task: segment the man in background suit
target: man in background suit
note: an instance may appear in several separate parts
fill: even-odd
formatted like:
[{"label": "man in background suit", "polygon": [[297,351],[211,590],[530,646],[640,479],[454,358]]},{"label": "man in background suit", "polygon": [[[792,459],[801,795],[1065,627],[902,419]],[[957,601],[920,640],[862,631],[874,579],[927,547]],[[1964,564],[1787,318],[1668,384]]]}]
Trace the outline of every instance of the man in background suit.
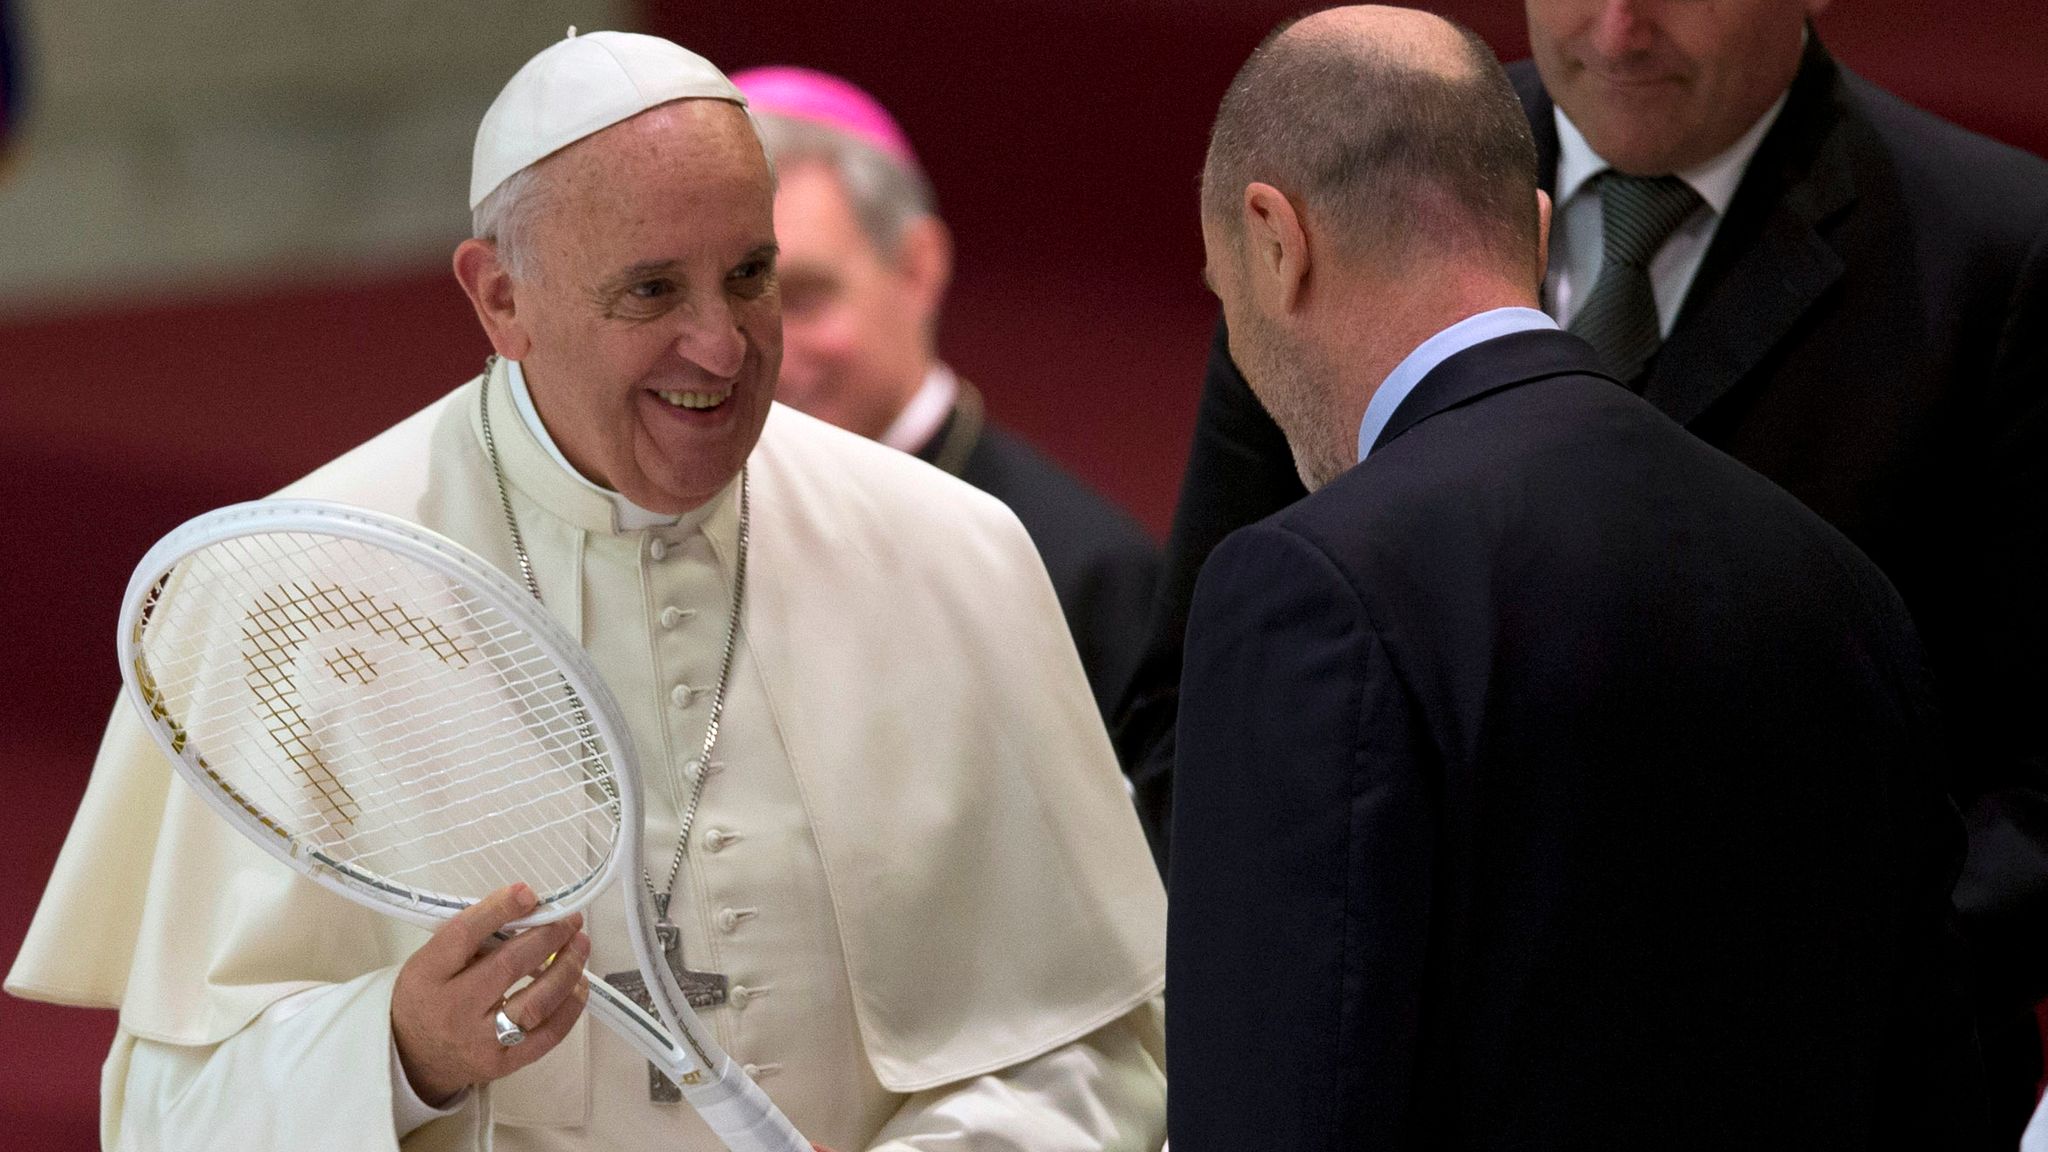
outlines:
[{"label": "man in background suit", "polygon": [[1400,9],[1347,7],[1285,26],[1253,55],[1223,98],[1202,183],[1206,275],[1223,304],[1235,361],[1284,434],[1309,498],[1223,541],[1200,577],[1188,631],[1169,921],[1169,1125],[1176,1150],[1385,1148],[1954,1149],[1982,1143],[1979,1073],[1949,894],[1963,851],[1917,642],[1899,595],[1849,540],[1786,493],[1683,431],[1604,372],[1593,348],[1537,310],[1548,208],[1514,90],[1482,42],[1438,18]]},{"label": "man in background suit", "polygon": [[[1766,475],[1843,531],[1881,566],[1905,598],[1927,647],[1949,749],[1950,791],[1965,815],[1970,852],[1955,895],[1972,952],[1982,1035],[2001,1131],[2016,1137],[2041,1072],[2040,1044],[2030,1009],[2048,987],[2048,584],[2048,164],[1915,110],[1836,65],[1805,22],[1813,0],[1749,0],[1716,6],[1638,0],[1529,0],[1533,60],[1509,68],[1537,142],[1540,182],[1559,202],[1544,308],[1618,357],[1629,386],[1703,439]],[[1164,868],[1181,638],[1197,570],[1222,536],[1301,497],[1284,442],[1232,366],[1220,330],[1212,354],[1148,650],[1119,711],[1117,738]],[[1609,237],[1602,210],[1611,191],[1625,184],[1626,214]],[[1619,250],[1614,286],[1602,292],[1608,246]]]},{"label": "man in background suit", "polygon": [[952,244],[911,146],[893,117],[869,95],[841,78],[806,69],[773,66],[739,73],[733,81],[748,96],[780,180],[776,201],[785,354],[777,398],[807,413],[918,456],[1005,502],[1022,522],[1044,560],[1098,704],[1106,718],[1144,642],[1159,565],[1158,547],[1129,516],[1034,448],[990,422],[979,391],[937,359],[934,347],[938,315],[951,274]]}]

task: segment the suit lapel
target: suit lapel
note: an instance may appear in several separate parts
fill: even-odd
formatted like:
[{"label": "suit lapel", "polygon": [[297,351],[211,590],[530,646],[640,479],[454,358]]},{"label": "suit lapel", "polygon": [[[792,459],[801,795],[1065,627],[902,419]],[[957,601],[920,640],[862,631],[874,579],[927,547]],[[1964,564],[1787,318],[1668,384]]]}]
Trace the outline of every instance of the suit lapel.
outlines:
[{"label": "suit lapel", "polygon": [[1557,329],[1540,329],[1513,333],[1477,344],[1448,357],[1423,377],[1399,404],[1370,449],[1374,453],[1412,427],[1437,414],[1513,386],[1561,375],[1589,375],[1613,380],[1600,366],[1592,347],[1579,338]]},{"label": "suit lapel", "polygon": [[1820,233],[1820,227],[1854,200],[1855,192],[1839,126],[1840,71],[1814,37],[1781,114],[1751,162],[1693,282],[1680,313],[1644,384],[1643,396],[1680,423],[1692,422],[1750,373],[1792,330],[1843,274],[1843,261]]}]

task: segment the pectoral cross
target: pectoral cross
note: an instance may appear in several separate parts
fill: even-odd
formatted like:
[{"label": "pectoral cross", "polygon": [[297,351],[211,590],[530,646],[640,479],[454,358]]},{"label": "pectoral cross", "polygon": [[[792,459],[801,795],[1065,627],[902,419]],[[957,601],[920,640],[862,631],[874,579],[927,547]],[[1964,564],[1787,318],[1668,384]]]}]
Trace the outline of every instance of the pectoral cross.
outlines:
[{"label": "pectoral cross", "polygon": [[[724,974],[689,970],[683,962],[680,929],[671,922],[668,915],[669,896],[658,893],[654,898],[658,916],[655,930],[664,960],[693,1010],[720,1006],[727,1003],[729,980]],[[659,1015],[642,973],[636,969],[604,975],[605,981],[626,995],[643,1009],[658,1019]],[[683,1099],[680,1088],[651,1062],[647,1065],[650,1100],[655,1103],[680,1103]]]}]

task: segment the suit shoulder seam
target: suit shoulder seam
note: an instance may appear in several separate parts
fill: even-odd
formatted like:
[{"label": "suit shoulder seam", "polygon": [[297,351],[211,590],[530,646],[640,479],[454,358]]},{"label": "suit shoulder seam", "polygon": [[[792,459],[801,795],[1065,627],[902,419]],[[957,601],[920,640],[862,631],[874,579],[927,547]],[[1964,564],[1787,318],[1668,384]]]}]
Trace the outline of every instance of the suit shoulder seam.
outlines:
[{"label": "suit shoulder seam", "polygon": [[1272,528],[1294,542],[1302,551],[1311,556],[1332,575],[1353,603],[1358,614],[1372,635],[1373,642],[1385,647],[1377,617],[1368,598],[1351,571],[1313,534],[1283,520],[1271,524]]}]

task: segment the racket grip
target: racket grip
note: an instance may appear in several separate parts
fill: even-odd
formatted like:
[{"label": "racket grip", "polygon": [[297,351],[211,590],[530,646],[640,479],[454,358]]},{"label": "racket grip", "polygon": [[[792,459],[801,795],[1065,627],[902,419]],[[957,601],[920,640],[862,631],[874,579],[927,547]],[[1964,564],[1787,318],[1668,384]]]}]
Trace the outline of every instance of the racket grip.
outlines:
[{"label": "racket grip", "polygon": [[685,1098],[732,1152],[811,1152],[811,1146],[753,1080],[729,1058],[718,1052],[717,1074],[698,1084],[681,1087]]},{"label": "racket grip", "polygon": [[661,1022],[615,989],[596,974],[586,970],[585,977],[591,994],[585,1008],[589,1014],[611,1029],[646,1059],[660,1067],[673,1079],[680,1078],[694,1066],[689,1057],[679,1052],[669,1039]]},{"label": "racket grip", "polygon": [[627,1041],[637,1052],[678,1081],[685,1098],[732,1152],[810,1152],[811,1146],[743,1069],[715,1047],[710,1050],[719,1068],[705,1071],[697,1085],[682,1082],[697,1063],[669,1042],[662,1024],[597,976],[587,973],[592,995],[587,1005],[592,1015]]}]

